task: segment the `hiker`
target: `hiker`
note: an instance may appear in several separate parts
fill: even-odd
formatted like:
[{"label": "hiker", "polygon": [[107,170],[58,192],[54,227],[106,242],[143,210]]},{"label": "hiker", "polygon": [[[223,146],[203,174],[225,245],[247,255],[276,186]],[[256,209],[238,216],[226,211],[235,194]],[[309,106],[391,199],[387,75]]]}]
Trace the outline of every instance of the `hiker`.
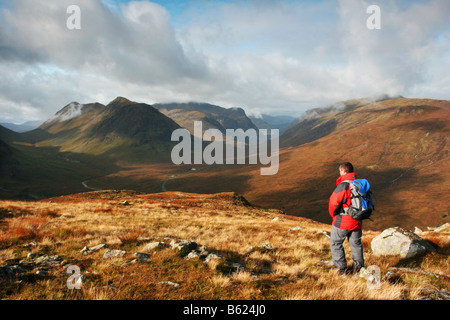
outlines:
[{"label": "hiker", "polygon": [[[356,175],[354,172],[353,165],[348,162],[340,164],[339,169],[340,176],[336,182],[336,187],[329,199],[329,213],[332,218],[332,226],[330,244],[333,263],[340,274],[345,274],[351,271],[357,273],[364,266],[363,249],[361,241],[362,233],[362,222],[354,219],[349,215],[344,213],[344,208],[351,206],[351,200],[350,181],[356,180]],[[352,270],[348,270],[343,243],[347,237],[351,250],[353,262]]]}]

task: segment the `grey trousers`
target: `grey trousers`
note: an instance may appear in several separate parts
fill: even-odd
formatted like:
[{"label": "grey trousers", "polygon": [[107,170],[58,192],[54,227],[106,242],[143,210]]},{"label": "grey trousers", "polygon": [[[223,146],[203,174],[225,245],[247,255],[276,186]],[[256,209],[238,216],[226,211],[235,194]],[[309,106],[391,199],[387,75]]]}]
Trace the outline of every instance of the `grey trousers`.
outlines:
[{"label": "grey trousers", "polygon": [[361,241],[362,234],[362,230],[356,230],[352,231],[344,230],[338,228],[332,225],[330,245],[334,266],[341,270],[347,269],[347,262],[345,256],[345,251],[343,245],[343,243],[347,237],[349,242],[351,250],[353,262],[353,268],[358,269],[364,266],[363,249]]}]

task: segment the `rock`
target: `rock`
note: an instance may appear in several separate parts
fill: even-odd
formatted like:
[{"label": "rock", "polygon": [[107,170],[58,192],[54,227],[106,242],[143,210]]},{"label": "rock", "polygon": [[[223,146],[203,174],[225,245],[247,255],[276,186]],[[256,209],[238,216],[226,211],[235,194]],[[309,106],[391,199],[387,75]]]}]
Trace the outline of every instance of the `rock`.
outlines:
[{"label": "rock", "polygon": [[162,284],[169,285],[174,287],[178,287],[179,285],[179,284],[174,282],[168,281],[160,281],[162,282],[158,282],[157,285]]},{"label": "rock", "polygon": [[86,245],[81,251],[80,249],[80,253],[85,253],[86,255],[89,251],[89,249]]},{"label": "rock", "polygon": [[200,257],[204,258],[210,254],[210,253],[207,247],[203,245],[202,245],[198,247],[197,252],[199,253]]},{"label": "rock", "polygon": [[125,255],[127,251],[117,250],[108,249],[105,253],[103,257],[103,258],[107,259],[105,258],[121,257]]},{"label": "rock", "polygon": [[27,244],[26,244],[22,246],[26,248],[33,247],[38,247],[38,243],[35,241],[33,241]]},{"label": "rock", "polygon": [[403,258],[410,258],[428,251],[435,251],[434,248],[423,239],[416,234],[408,230],[398,227],[394,227],[385,230],[379,235],[372,240],[371,244],[372,252],[376,255],[399,255]]},{"label": "rock", "polygon": [[268,243],[265,243],[256,247],[251,246],[246,250],[246,254],[248,255],[254,252],[258,252],[265,253],[273,250],[271,243],[266,242]]},{"label": "rock", "polygon": [[86,254],[90,253],[91,252],[95,252],[100,250],[104,248],[108,248],[110,247],[106,244],[100,244],[93,247],[88,248],[86,245],[80,252]]},{"label": "rock", "polygon": [[137,252],[133,255],[137,257],[139,262],[143,262],[148,260],[150,257],[150,255],[145,253]]},{"label": "rock", "polygon": [[304,229],[300,226],[298,226],[293,228],[292,228],[288,231],[296,231]]},{"label": "rock", "polygon": [[191,259],[193,259],[199,257],[200,257],[200,255],[198,251],[194,250],[193,250],[184,258],[188,260]]},{"label": "rock", "polygon": [[329,233],[325,231],[318,231],[317,233],[325,235],[326,237],[330,239],[330,233]]},{"label": "rock", "polygon": [[129,203],[126,199],[125,201],[119,203],[122,205],[125,205],[123,206],[129,205]]},{"label": "rock", "polygon": [[27,258],[32,259],[38,256],[40,254],[36,253],[28,253],[27,256]]},{"label": "rock", "polygon": [[185,257],[189,255],[192,251],[197,249],[198,246],[196,242],[191,241],[187,240],[172,240],[170,244],[173,250],[174,249],[178,249],[180,252],[180,256],[184,258]]},{"label": "rock", "polygon": [[108,248],[110,247],[106,244],[100,244],[98,245],[97,245],[93,247],[89,248],[89,251],[94,252],[100,250],[104,248]]},{"label": "rock", "polygon": [[210,253],[207,248],[206,246],[202,245],[200,246],[199,246],[195,249],[190,251],[185,258],[186,259],[191,259],[196,258],[205,259]]},{"label": "rock", "polygon": [[222,258],[219,254],[215,253],[211,253],[207,255],[204,261],[204,262],[208,264],[212,262],[212,261],[216,261],[222,259]]},{"label": "rock", "polygon": [[198,247],[197,243],[193,241],[185,240],[172,240],[170,243],[170,247],[171,245],[172,249],[184,250],[191,249],[188,251],[194,250]]},{"label": "rock", "polygon": [[420,290],[427,293],[426,294],[425,296],[419,296],[419,300],[450,300],[450,291],[443,289],[439,290],[427,288],[421,288]]},{"label": "rock", "polygon": [[149,241],[152,239],[149,237],[145,237],[141,236],[137,238],[137,241]]},{"label": "rock", "polygon": [[41,275],[43,276],[48,275],[48,270],[42,269],[38,270],[36,272],[37,275]]},{"label": "rock", "polygon": [[245,266],[242,264],[235,262],[234,262],[227,260],[226,259],[224,263],[230,267],[231,267],[232,271],[233,272],[237,272],[245,270]]},{"label": "rock", "polygon": [[53,266],[57,266],[61,264],[62,258],[61,258],[57,255],[47,256],[49,255],[43,255],[32,260],[31,262],[37,265],[50,267]]},{"label": "rock", "polygon": [[422,230],[416,226],[414,230],[414,233],[419,235],[424,233],[423,230]]},{"label": "rock", "polygon": [[450,223],[445,223],[445,224],[441,226],[434,229],[433,231],[435,232],[450,231]]},{"label": "rock", "polygon": [[267,243],[269,242],[265,243],[259,246],[259,248],[260,248],[267,251],[272,251],[273,249],[272,245],[270,244],[272,243]]},{"label": "rock", "polygon": [[147,244],[146,244],[142,250],[143,251],[145,252],[154,250],[158,248],[163,248],[167,247],[166,243],[162,242],[152,242]]},{"label": "rock", "polygon": [[8,282],[6,283],[13,282],[18,282],[17,275],[24,273],[26,273],[25,269],[17,265],[9,266],[0,265],[0,282]]}]

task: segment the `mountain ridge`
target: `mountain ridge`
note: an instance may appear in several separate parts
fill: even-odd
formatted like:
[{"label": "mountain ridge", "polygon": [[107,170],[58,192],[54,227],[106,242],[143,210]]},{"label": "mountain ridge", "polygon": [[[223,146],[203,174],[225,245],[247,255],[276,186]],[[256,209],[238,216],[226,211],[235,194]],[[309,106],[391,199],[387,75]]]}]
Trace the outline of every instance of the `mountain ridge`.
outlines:
[{"label": "mountain ridge", "polygon": [[[327,200],[334,187],[337,166],[340,162],[349,161],[353,163],[359,176],[368,178],[374,189],[374,194],[382,200],[382,206],[378,205],[374,223],[368,222],[367,227],[378,229],[396,222],[403,227],[408,227],[439,224],[449,218],[449,208],[441,200],[446,197],[444,190],[449,188],[449,161],[448,138],[450,113],[449,100],[396,98],[367,103],[360,99],[350,100],[345,103],[335,103],[342,108],[314,109],[309,112],[310,117],[301,119],[303,125],[286,131],[279,139],[283,147],[280,151],[280,170],[275,176],[261,177],[259,165],[241,165],[213,166],[197,165],[175,166],[166,158],[166,162],[148,161],[151,154],[169,153],[171,148],[169,144],[155,145],[151,150],[148,138],[161,136],[164,143],[170,139],[170,128],[181,128],[178,124],[147,104],[140,104],[119,96],[109,103],[110,107],[99,104],[84,104],[81,109],[83,115],[60,122],[48,123],[39,129],[20,135],[4,129],[6,140],[0,134],[0,139],[20,152],[21,161],[29,166],[24,172],[34,172],[33,158],[43,160],[46,153],[52,154],[52,170],[58,170],[46,176],[53,177],[64,176],[73,165],[69,161],[81,161],[76,170],[86,170],[80,174],[83,180],[72,182],[79,187],[70,186],[66,190],[78,191],[83,187],[80,182],[89,180],[89,185],[100,189],[123,188],[149,192],[161,191],[162,185],[168,190],[205,193],[233,191],[243,194],[252,202],[258,205],[277,208],[294,215],[303,216],[322,222],[328,222]],[[157,120],[163,119],[174,126],[159,132],[149,131],[143,134],[139,128],[145,127],[146,119],[150,120],[154,114]],[[86,171],[88,166],[97,167],[108,163],[108,170]],[[207,116],[203,112],[190,110],[191,116]],[[92,148],[92,154],[82,152],[84,148]],[[94,127],[96,132],[94,138],[88,135]],[[37,176],[30,190],[39,184]],[[142,123],[136,127],[130,126],[129,122]],[[125,113],[128,107],[136,112]],[[17,155],[9,155],[9,159],[14,160]],[[422,191],[425,185],[430,195]],[[149,118],[141,116],[143,111]]]},{"label": "mountain ridge", "polygon": [[[373,222],[365,223],[366,227],[379,229],[394,223],[410,228],[417,226],[441,224],[449,221],[449,207],[443,200],[450,186],[448,137],[450,118],[450,101],[443,100],[399,98],[381,101],[336,113],[325,112],[317,118],[316,123],[308,126],[306,130],[317,134],[313,139],[294,144],[286,144],[280,151],[280,170],[275,176],[266,177],[259,175],[259,166],[237,166],[205,170],[172,180],[166,186],[168,190],[208,192],[228,191],[230,186],[234,186],[234,191],[241,193],[254,204],[281,209],[290,214],[307,217],[322,222],[329,222],[330,218],[327,211],[327,200],[335,187],[334,182],[338,176],[337,168],[339,163],[349,161],[353,163],[358,177],[370,180],[375,196],[376,210]],[[280,139],[288,138],[289,130]],[[427,192],[422,191],[425,185]]]}]

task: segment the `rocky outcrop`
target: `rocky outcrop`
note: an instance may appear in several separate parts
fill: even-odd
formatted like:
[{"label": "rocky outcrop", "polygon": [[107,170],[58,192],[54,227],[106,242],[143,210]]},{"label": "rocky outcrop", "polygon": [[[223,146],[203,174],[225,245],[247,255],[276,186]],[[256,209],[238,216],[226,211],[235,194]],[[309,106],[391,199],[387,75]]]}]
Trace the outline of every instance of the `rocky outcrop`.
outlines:
[{"label": "rocky outcrop", "polygon": [[161,249],[167,247],[166,243],[165,242],[161,242],[157,241],[158,242],[152,242],[145,245],[142,250],[143,252],[147,252],[152,251],[157,249]]},{"label": "rocky outcrop", "polygon": [[108,258],[122,257],[123,256],[126,254],[126,251],[120,250],[115,250],[109,249],[104,253],[103,258],[107,259]]},{"label": "rocky outcrop", "polygon": [[410,258],[431,251],[435,251],[435,249],[426,241],[416,234],[408,230],[398,227],[394,227],[385,230],[379,235],[372,240],[371,244],[372,252],[377,255],[398,255],[403,258]]},{"label": "rocky outcrop", "polygon": [[0,283],[3,282],[9,283],[18,281],[17,275],[18,276],[19,275],[27,272],[25,269],[17,265],[9,266],[1,265],[0,268]]},{"label": "rocky outcrop", "polygon": [[86,246],[79,252],[86,254],[87,254],[91,252],[95,252],[105,248],[109,248],[110,247],[106,244],[100,244],[89,248]]}]

